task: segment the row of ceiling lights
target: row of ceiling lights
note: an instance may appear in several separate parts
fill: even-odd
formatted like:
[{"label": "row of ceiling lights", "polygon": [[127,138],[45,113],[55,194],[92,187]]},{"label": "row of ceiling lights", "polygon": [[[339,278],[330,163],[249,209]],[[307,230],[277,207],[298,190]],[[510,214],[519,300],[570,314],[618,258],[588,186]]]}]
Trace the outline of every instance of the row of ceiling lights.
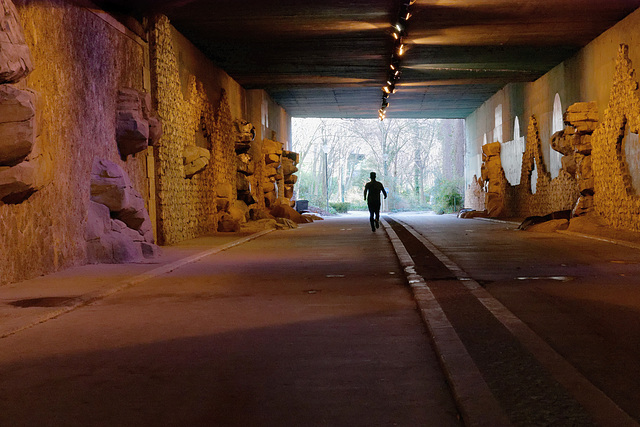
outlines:
[{"label": "row of ceiling lights", "polygon": [[406,50],[403,39],[406,35],[407,22],[410,18],[411,14],[409,10],[410,6],[414,4],[416,0],[404,0],[400,8],[397,21],[393,28],[392,36],[394,39],[394,49],[391,58],[390,68],[388,73],[388,77],[386,83],[382,88],[382,104],[379,110],[379,119],[383,121],[386,116],[386,110],[389,105],[389,96],[396,91],[395,87],[401,75],[400,64],[400,60]]}]

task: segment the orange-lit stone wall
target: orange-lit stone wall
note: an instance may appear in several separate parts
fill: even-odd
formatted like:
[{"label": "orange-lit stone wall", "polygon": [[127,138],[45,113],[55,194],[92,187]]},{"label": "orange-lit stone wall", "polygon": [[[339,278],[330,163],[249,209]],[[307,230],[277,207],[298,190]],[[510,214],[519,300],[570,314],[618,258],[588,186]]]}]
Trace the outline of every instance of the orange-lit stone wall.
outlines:
[{"label": "orange-lit stone wall", "polygon": [[[562,111],[577,103],[594,102],[597,109],[598,123],[590,139],[592,148],[591,157],[594,187],[593,210],[614,228],[640,231],[640,193],[632,184],[638,171],[638,156],[630,157],[629,152],[639,151],[637,146],[625,147],[628,132],[636,134],[640,131],[640,99],[637,93],[638,83],[634,73],[633,62],[640,63],[640,49],[636,41],[640,34],[640,10],[637,10],[598,37],[574,56],[562,63],[534,82],[506,86],[466,119],[467,137],[467,202],[476,209],[485,209],[477,183],[472,177],[478,167],[473,159],[481,153],[484,134],[491,141],[495,125],[493,117],[494,109],[501,104],[503,113],[502,132],[506,141],[515,138],[514,123],[516,116],[521,124],[529,121],[526,140],[526,149],[522,159],[522,173],[520,185],[508,186],[506,199],[508,215],[520,218],[531,215],[544,215],[554,211],[574,208],[578,199],[580,183],[561,168],[557,178],[552,179],[548,171],[554,98],[557,93],[562,101]],[[535,163],[538,176],[532,193],[531,172]]]},{"label": "orange-lit stone wall", "polygon": [[[208,91],[205,85],[206,76],[196,76],[188,72],[180,61],[182,54],[180,41],[166,16],[160,16],[155,19],[151,37],[153,96],[157,103],[157,110],[163,126],[163,136],[156,150],[157,198],[157,214],[159,241],[163,244],[175,243],[207,233],[216,231],[219,217],[216,204],[217,190],[222,183],[230,185],[235,199],[236,166],[235,161],[233,120],[241,117],[232,117],[228,96],[229,88],[210,86]],[[201,132],[211,153],[210,163],[203,172],[189,179],[185,178],[182,153],[187,145],[196,145],[196,136]],[[228,82],[232,92],[240,90],[235,82]]]},{"label": "orange-lit stone wall", "polygon": [[[520,184],[516,186],[507,185],[506,210],[509,216],[522,218],[533,215],[545,215],[552,212],[564,210],[572,210],[579,196],[577,184],[575,178],[563,169],[560,170],[558,177],[552,179],[543,160],[541,149],[541,144],[538,125],[536,117],[530,117],[527,131],[526,146],[523,158]],[[537,173],[537,177],[531,175],[535,167]],[[535,187],[531,184],[534,177],[536,178]]]},{"label": "orange-lit stone wall", "polygon": [[631,179],[623,145],[625,132],[629,130],[637,134],[640,130],[640,99],[637,92],[638,86],[633,66],[629,56],[629,47],[621,44],[616,61],[612,87],[608,104],[604,110],[603,119],[592,135],[592,158],[595,189],[594,198],[596,211],[612,226],[616,228],[640,231],[640,195],[632,188]]},{"label": "orange-lit stone wall", "polygon": [[97,12],[64,1],[42,0],[36,1],[14,0],[34,62],[35,70],[26,78],[26,85],[39,93],[38,119],[41,149],[51,156],[54,173],[52,182],[20,204],[0,206],[0,284],[11,283],[72,266],[86,263],[86,245],[84,233],[90,196],[89,180],[92,163],[95,158],[107,159],[117,163],[128,173],[136,190],[147,199],[148,191],[146,153],[139,153],[125,162],[120,159],[115,139],[115,113],[118,88],[127,87],[144,90],[145,58],[146,42],[114,20]]}]

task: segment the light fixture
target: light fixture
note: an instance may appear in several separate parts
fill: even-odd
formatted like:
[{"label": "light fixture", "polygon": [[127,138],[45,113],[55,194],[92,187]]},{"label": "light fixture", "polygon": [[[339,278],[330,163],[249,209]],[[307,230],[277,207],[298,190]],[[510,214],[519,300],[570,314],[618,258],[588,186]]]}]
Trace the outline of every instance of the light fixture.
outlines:
[{"label": "light fixture", "polygon": [[400,59],[406,51],[406,48],[403,39],[406,35],[406,23],[412,16],[408,8],[414,4],[416,0],[403,0],[398,13],[398,18],[395,25],[393,25],[394,30],[391,36],[395,39],[393,53],[391,57],[390,69],[386,83],[382,88],[383,93],[382,98],[382,103],[381,107],[378,111],[381,122],[386,116],[386,110],[389,105],[388,96],[396,92],[396,84],[401,75],[400,64]]}]

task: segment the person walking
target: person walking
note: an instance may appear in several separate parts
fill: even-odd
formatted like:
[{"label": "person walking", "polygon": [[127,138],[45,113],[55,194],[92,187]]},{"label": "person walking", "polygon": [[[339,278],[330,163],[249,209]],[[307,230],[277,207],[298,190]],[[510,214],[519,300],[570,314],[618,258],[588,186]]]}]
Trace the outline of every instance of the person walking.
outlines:
[{"label": "person walking", "polygon": [[365,183],[364,194],[364,198],[367,202],[370,215],[370,221],[372,232],[375,232],[379,225],[380,211],[381,203],[380,194],[381,192],[386,200],[387,194],[382,183],[376,180],[376,172],[370,172],[370,182]]}]

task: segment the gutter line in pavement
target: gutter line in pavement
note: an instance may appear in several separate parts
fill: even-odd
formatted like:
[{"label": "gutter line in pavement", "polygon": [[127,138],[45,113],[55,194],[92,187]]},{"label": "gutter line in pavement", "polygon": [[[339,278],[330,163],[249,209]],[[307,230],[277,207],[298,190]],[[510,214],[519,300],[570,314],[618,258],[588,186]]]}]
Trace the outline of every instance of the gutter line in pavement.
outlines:
[{"label": "gutter line in pavement", "polygon": [[422,276],[418,275],[415,270],[415,265],[410,255],[395,232],[386,220],[380,218],[382,223],[402,267],[413,294],[423,320],[428,329],[441,365],[447,378],[459,411],[466,426],[480,426],[495,427],[511,425],[500,405],[491,392],[481,373]]}]

